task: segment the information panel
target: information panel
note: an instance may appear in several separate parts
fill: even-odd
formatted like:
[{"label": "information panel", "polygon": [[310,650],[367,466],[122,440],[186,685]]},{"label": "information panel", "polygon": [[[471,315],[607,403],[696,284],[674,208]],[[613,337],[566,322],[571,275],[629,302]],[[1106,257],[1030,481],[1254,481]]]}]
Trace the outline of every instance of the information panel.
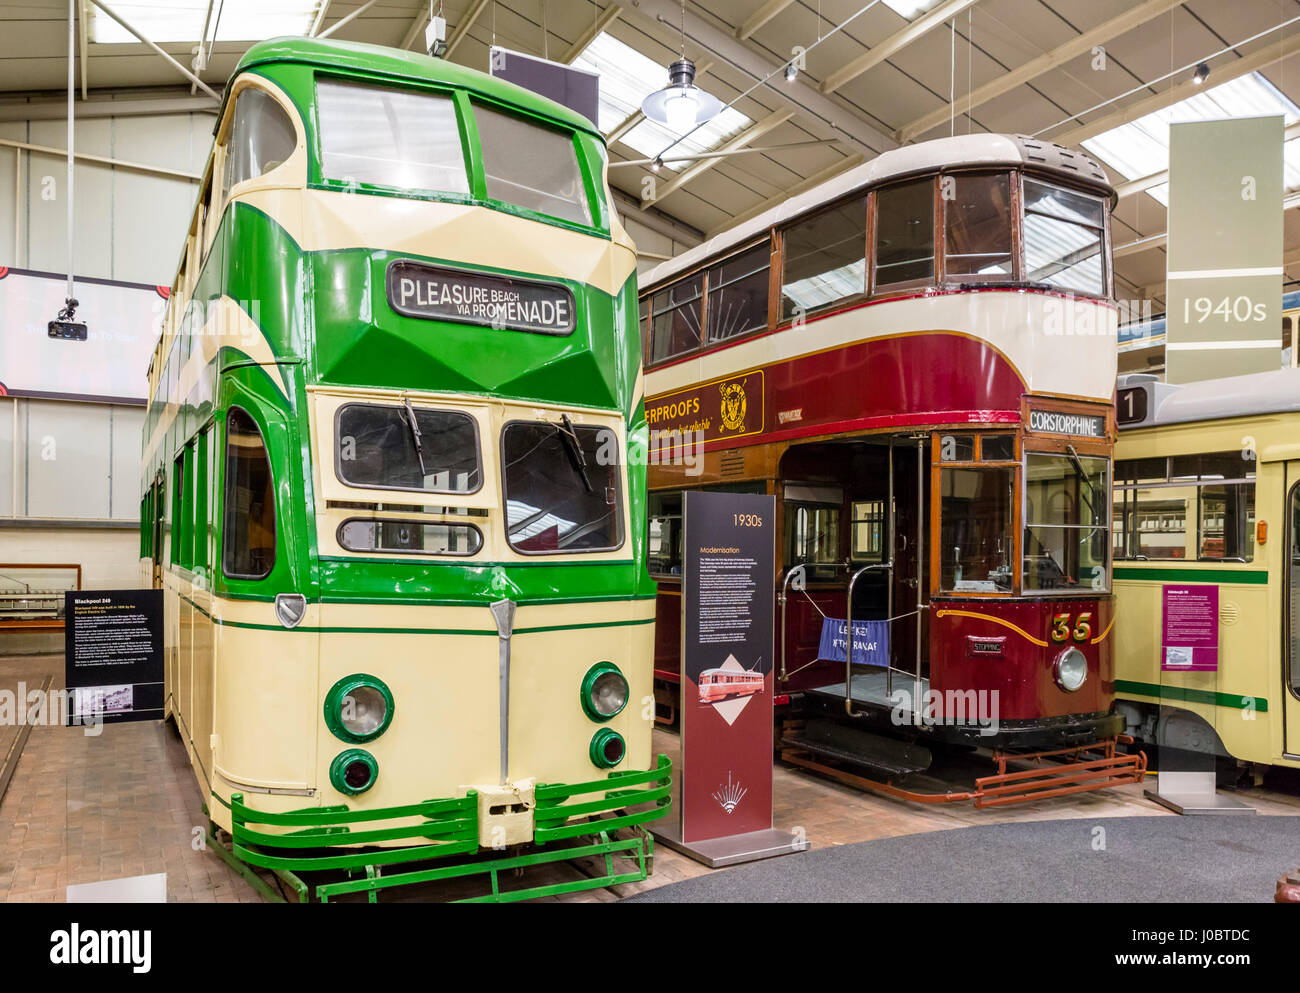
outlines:
[{"label": "information panel", "polygon": [[89,714],[106,722],[160,720],[164,712],[163,594],[161,590],[70,591],[65,594],[65,684],[72,698],[68,723],[82,723]]},{"label": "information panel", "polygon": [[1163,586],[1162,641],[1163,652],[1162,669],[1166,671],[1217,671],[1219,644],[1218,633],[1219,587],[1214,584],[1196,585],[1167,585]]},{"label": "information panel", "polygon": [[773,701],[774,497],[763,495],[686,491],[684,505],[683,644],[681,682],[681,841],[690,843],[772,828]]}]

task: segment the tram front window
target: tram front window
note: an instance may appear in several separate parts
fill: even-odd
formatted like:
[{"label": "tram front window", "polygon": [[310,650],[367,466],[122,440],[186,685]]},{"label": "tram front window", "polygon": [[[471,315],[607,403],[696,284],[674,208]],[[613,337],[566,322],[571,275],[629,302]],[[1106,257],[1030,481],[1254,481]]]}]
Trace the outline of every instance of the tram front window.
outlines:
[{"label": "tram front window", "polygon": [[1012,511],[1014,495],[1014,470],[1010,468],[945,468],[941,470],[940,547],[940,589],[950,592],[981,593],[1010,592],[1013,584],[1013,554]]},{"label": "tram front window", "polygon": [[1107,518],[1110,495],[1108,459],[1064,454],[1027,454],[1023,588],[1027,591],[1104,591],[1107,586],[1107,557],[1109,541]]},{"label": "tram front window", "polygon": [[573,425],[567,417],[561,422],[512,422],[502,432],[502,458],[508,541],[513,549],[526,554],[607,551],[622,545],[620,448],[613,430],[595,426]]},{"label": "tram front window", "polygon": [[478,490],[481,484],[476,426],[471,416],[460,412],[419,408],[410,405],[348,404],[339,409],[336,422],[336,471],[341,482],[358,487],[452,493],[469,493]]}]

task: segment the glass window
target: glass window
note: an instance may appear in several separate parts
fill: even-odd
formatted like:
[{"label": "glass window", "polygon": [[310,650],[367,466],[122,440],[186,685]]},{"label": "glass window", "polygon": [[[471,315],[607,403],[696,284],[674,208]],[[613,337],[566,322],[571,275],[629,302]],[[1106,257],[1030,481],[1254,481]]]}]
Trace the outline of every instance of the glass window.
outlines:
[{"label": "glass window", "polygon": [[680,280],[652,297],[651,362],[659,361],[695,349],[701,342],[702,273]]},{"label": "glass window", "polygon": [[1199,559],[1249,562],[1253,560],[1255,523],[1254,518],[1254,484],[1208,485],[1198,489],[1200,511],[1199,518],[1198,555]]},{"label": "glass window", "polygon": [[264,441],[256,424],[248,413],[237,407],[231,407],[226,420],[225,507],[223,537],[223,569],[228,576],[244,579],[260,579],[269,576],[275,561],[276,530],[273,477]]},{"label": "glass window", "polygon": [[961,434],[959,435],[941,435],[940,440],[940,462],[971,462],[975,460],[975,434]]},{"label": "glass window", "polygon": [[708,341],[724,340],[756,330],[765,329],[768,323],[769,280],[770,264],[770,241],[765,241],[711,267],[708,272],[709,299],[708,304]]},{"label": "glass window", "polygon": [[1300,484],[1292,487],[1288,510],[1290,539],[1286,565],[1289,597],[1288,610],[1289,636],[1289,679],[1291,691],[1300,697]]},{"label": "glass window", "polygon": [[851,554],[854,562],[873,562],[878,563],[884,561],[884,544],[886,537],[885,500],[871,500],[869,501],[854,501],[851,505],[852,518],[851,523],[852,531]]},{"label": "glass window", "polygon": [[508,541],[514,550],[531,553],[611,550],[622,545],[621,518],[621,455],[614,431],[604,427],[572,425],[566,419],[564,423],[518,422],[508,424],[502,432],[502,455]]},{"label": "glass window", "polygon": [[1109,490],[1108,459],[1076,456],[1072,454],[1029,454],[1026,458],[1026,513],[1023,589],[1028,590],[1105,590],[1107,581]]},{"label": "glass window", "polygon": [[324,178],[349,184],[366,184],[408,190],[434,191],[469,195],[469,186],[454,101],[448,96],[322,79],[317,85],[322,171]]},{"label": "glass window", "polygon": [[378,552],[423,555],[452,555],[469,556],[475,554],[482,546],[482,536],[478,529],[472,525],[425,522],[413,520],[365,519],[348,519],[338,529],[338,541],[343,548],[355,552]]},{"label": "glass window", "polygon": [[226,148],[224,189],[227,193],[236,184],[265,174],[286,161],[293,154],[297,141],[294,126],[289,116],[273,97],[261,90],[249,88],[243,91],[237,96],[231,129]]},{"label": "glass window", "polygon": [[1184,488],[1158,488],[1154,489],[1129,489],[1117,490],[1116,517],[1116,548],[1123,547],[1122,556],[1140,559],[1183,559],[1187,557],[1186,547],[1188,495],[1190,491]]},{"label": "glass window", "polygon": [[1014,468],[943,468],[940,473],[940,589],[953,592],[1005,592],[1012,590],[1014,545],[1012,518],[1014,490]]},{"label": "glass window", "polygon": [[583,225],[592,224],[591,210],[583,180],[573,136],[476,103],[475,114],[482,150],[487,194],[489,198]]},{"label": "glass window", "polygon": [[861,196],[844,204],[820,212],[793,225],[784,232],[784,269],[782,291],[782,320],[789,320],[798,313],[807,313],[865,293],[866,198]]},{"label": "glass window", "polygon": [[186,485],[185,460],[183,452],[174,459],[172,482],[171,538],[170,561],[172,565],[183,565],[185,561],[183,546],[185,542],[185,527],[184,523],[186,511],[185,495]]},{"label": "glass window", "polygon": [[651,574],[680,576],[682,567],[682,492],[650,492],[648,500],[648,568]]},{"label": "glass window", "polygon": [[339,410],[336,421],[337,475],[342,482],[354,486],[450,493],[476,492],[481,484],[477,433],[474,419],[465,413],[410,406],[363,404],[348,404]]},{"label": "glass window", "polygon": [[836,505],[786,501],[784,509],[785,559],[786,568],[801,564],[805,566],[808,578],[815,580],[829,580],[834,578],[842,563],[839,536],[841,507]]},{"label": "glass window", "polygon": [[1104,207],[1100,199],[1070,192],[1026,177],[1023,182],[1025,279],[1064,290],[1105,296],[1106,288],[1103,248],[1104,226]]},{"label": "glass window", "polygon": [[940,184],[945,203],[945,228],[946,272],[948,276],[974,276],[982,280],[1008,279],[1013,276],[1012,253],[1012,230],[1009,173],[990,175],[959,175],[941,177]]},{"label": "glass window", "polygon": [[935,272],[934,249],[934,180],[926,178],[883,189],[876,193],[875,287],[889,285],[897,286],[932,280]]},{"label": "glass window", "polygon": [[1015,435],[981,435],[981,461],[1015,461]]}]

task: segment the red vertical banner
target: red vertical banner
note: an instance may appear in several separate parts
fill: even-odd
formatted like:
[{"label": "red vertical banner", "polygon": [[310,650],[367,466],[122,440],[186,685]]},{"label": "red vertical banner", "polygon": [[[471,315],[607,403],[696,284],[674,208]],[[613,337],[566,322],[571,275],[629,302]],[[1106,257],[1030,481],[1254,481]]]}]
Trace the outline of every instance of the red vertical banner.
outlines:
[{"label": "red vertical banner", "polygon": [[684,521],[681,677],[681,841],[690,844],[772,828],[774,539],[775,499],[766,495],[688,491],[684,495]]}]

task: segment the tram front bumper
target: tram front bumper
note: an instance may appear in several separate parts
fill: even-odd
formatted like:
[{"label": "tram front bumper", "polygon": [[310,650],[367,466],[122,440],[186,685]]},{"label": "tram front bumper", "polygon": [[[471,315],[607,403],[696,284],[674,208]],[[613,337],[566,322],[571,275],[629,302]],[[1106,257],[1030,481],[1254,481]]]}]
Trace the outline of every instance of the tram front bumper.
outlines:
[{"label": "tram front bumper", "polygon": [[368,810],[352,810],[345,804],[281,812],[260,811],[248,806],[242,793],[230,797],[233,853],[249,864],[274,870],[305,871],[358,868],[431,859],[533,842],[539,845],[586,836],[608,834],[620,828],[638,826],[670,813],[671,760],[660,754],[655,769],[610,773],[607,778],[576,784],[534,784],[531,780],[503,787],[493,785],[482,792],[470,787],[463,796]]}]

